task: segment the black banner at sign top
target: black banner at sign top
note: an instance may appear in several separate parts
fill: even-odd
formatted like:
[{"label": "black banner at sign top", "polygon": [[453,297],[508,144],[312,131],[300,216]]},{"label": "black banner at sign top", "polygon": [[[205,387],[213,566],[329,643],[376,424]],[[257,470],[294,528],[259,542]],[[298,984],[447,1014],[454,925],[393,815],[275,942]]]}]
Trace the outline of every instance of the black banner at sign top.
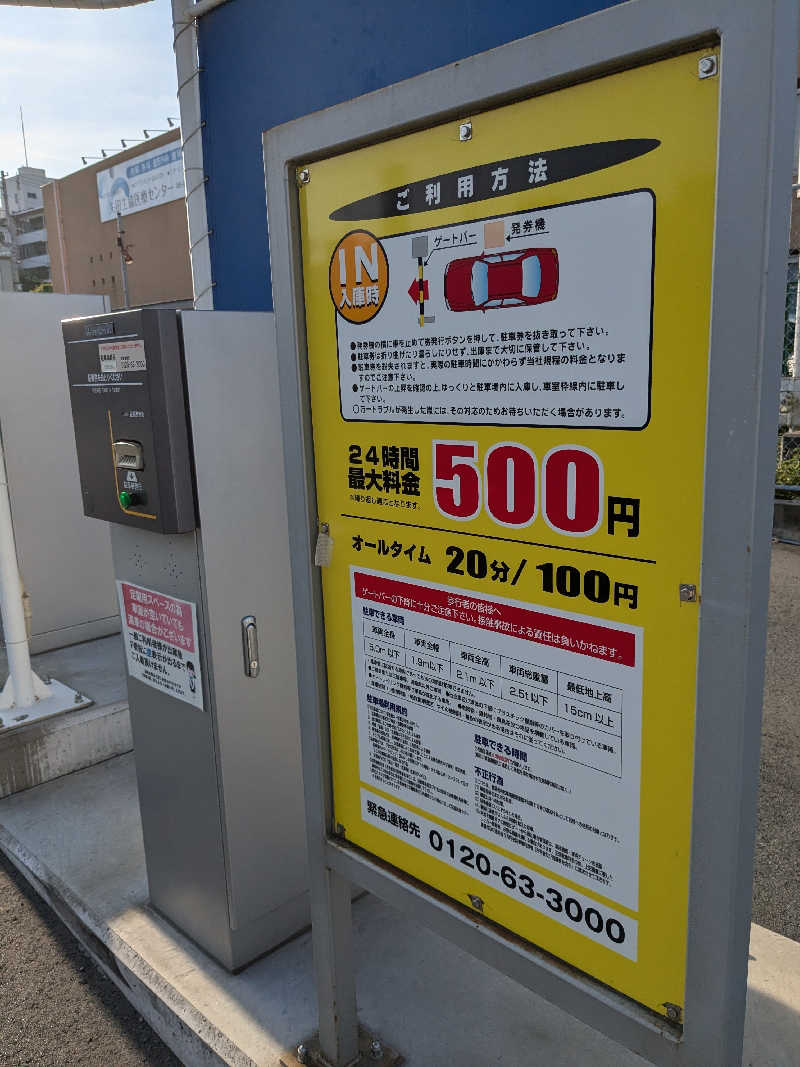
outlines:
[{"label": "black banner at sign top", "polygon": [[352,221],[396,217],[462,205],[539,188],[623,163],[650,152],[661,144],[657,139],[631,138],[568,147],[528,154],[475,166],[428,178],[362,198],[336,210],[329,217],[335,221]]}]

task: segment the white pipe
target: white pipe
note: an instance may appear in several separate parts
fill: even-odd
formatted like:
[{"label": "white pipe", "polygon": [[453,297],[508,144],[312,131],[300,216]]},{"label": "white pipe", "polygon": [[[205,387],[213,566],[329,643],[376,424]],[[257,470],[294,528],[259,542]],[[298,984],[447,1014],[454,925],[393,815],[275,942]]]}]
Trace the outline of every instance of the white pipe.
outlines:
[{"label": "white pipe", "polygon": [[[0,5],[46,7],[57,9],[109,9],[133,6],[152,1],[150,0],[0,0]],[[191,10],[190,18],[198,18],[229,0],[197,0],[194,4],[188,3]]]},{"label": "white pipe", "polygon": [[189,3],[188,8],[191,18],[199,18],[206,14],[210,11],[224,3],[229,2],[229,0],[198,0],[193,4]]},{"label": "white pipe", "polygon": [[11,516],[9,491],[2,443],[0,439],[0,609],[6,646],[13,703],[18,707],[30,707],[35,703],[34,678],[31,666],[14,535]]},{"label": "white pipe", "polygon": [[151,0],[0,0],[0,5],[46,7],[57,9],[85,9],[90,10],[109,9],[134,6],[142,3],[151,2]]},{"label": "white pipe", "polygon": [[[798,266],[798,280],[795,307],[795,324],[793,350],[791,361],[790,372],[792,378],[796,383],[800,377],[800,260]],[[800,187],[800,141],[798,147],[798,185],[793,185],[793,191]],[[790,430],[794,428],[793,408],[789,410],[789,424]],[[800,196],[800,192],[794,192],[795,197]],[[793,396],[797,395],[793,392]]]},{"label": "white pipe", "polygon": [[[204,310],[213,310],[213,292],[205,188],[205,176],[202,141],[202,124],[199,79],[197,28],[195,10],[201,8],[200,15],[208,8],[203,3],[195,5],[183,0],[172,0],[174,43],[179,91],[178,98],[180,113],[187,216],[194,301],[194,308]],[[216,0],[214,7],[224,0]]]}]

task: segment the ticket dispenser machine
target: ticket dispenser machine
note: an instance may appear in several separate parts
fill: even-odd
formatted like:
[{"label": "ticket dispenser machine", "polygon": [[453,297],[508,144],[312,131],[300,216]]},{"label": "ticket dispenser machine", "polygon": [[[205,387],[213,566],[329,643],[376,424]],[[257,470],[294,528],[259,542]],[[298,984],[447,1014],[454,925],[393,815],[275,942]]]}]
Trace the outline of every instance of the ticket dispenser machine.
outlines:
[{"label": "ticket dispenser machine", "polygon": [[236,971],[309,923],[286,506],[273,317],[267,314],[142,309],[63,321],[63,332],[85,515],[109,522],[126,651],[129,698],[151,905],[229,969]]}]

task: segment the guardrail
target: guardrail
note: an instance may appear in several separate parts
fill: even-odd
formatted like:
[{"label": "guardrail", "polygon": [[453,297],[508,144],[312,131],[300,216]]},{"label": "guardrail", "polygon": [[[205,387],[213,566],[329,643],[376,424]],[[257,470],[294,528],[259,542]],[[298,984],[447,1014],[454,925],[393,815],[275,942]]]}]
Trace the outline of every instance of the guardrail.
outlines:
[{"label": "guardrail", "polygon": [[[776,526],[780,529],[783,524],[779,521],[777,524],[773,519],[773,541],[780,543],[800,546],[800,539],[783,536],[775,533]],[[774,491],[785,491],[788,493],[800,493],[800,485],[784,484],[775,482],[774,485]],[[773,499],[775,505],[791,503],[794,505],[798,501],[787,499],[780,500],[777,496]],[[790,527],[794,524],[788,524],[789,528],[789,532],[796,532]]]}]

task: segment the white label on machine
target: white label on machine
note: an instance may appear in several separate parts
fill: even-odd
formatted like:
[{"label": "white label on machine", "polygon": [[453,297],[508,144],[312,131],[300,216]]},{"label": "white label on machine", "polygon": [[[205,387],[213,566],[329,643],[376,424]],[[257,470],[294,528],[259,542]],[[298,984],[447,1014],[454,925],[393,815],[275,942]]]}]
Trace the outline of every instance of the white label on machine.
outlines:
[{"label": "white label on machine", "polygon": [[154,688],[203,710],[202,678],[199,651],[196,605],[128,582],[117,581],[123,635],[129,675]]},{"label": "white label on machine", "polygon": [[129,341],[103,342],[98,345],[101,373],[109,373],[139,372],[146,370],[145,348],[143,339]]}]

